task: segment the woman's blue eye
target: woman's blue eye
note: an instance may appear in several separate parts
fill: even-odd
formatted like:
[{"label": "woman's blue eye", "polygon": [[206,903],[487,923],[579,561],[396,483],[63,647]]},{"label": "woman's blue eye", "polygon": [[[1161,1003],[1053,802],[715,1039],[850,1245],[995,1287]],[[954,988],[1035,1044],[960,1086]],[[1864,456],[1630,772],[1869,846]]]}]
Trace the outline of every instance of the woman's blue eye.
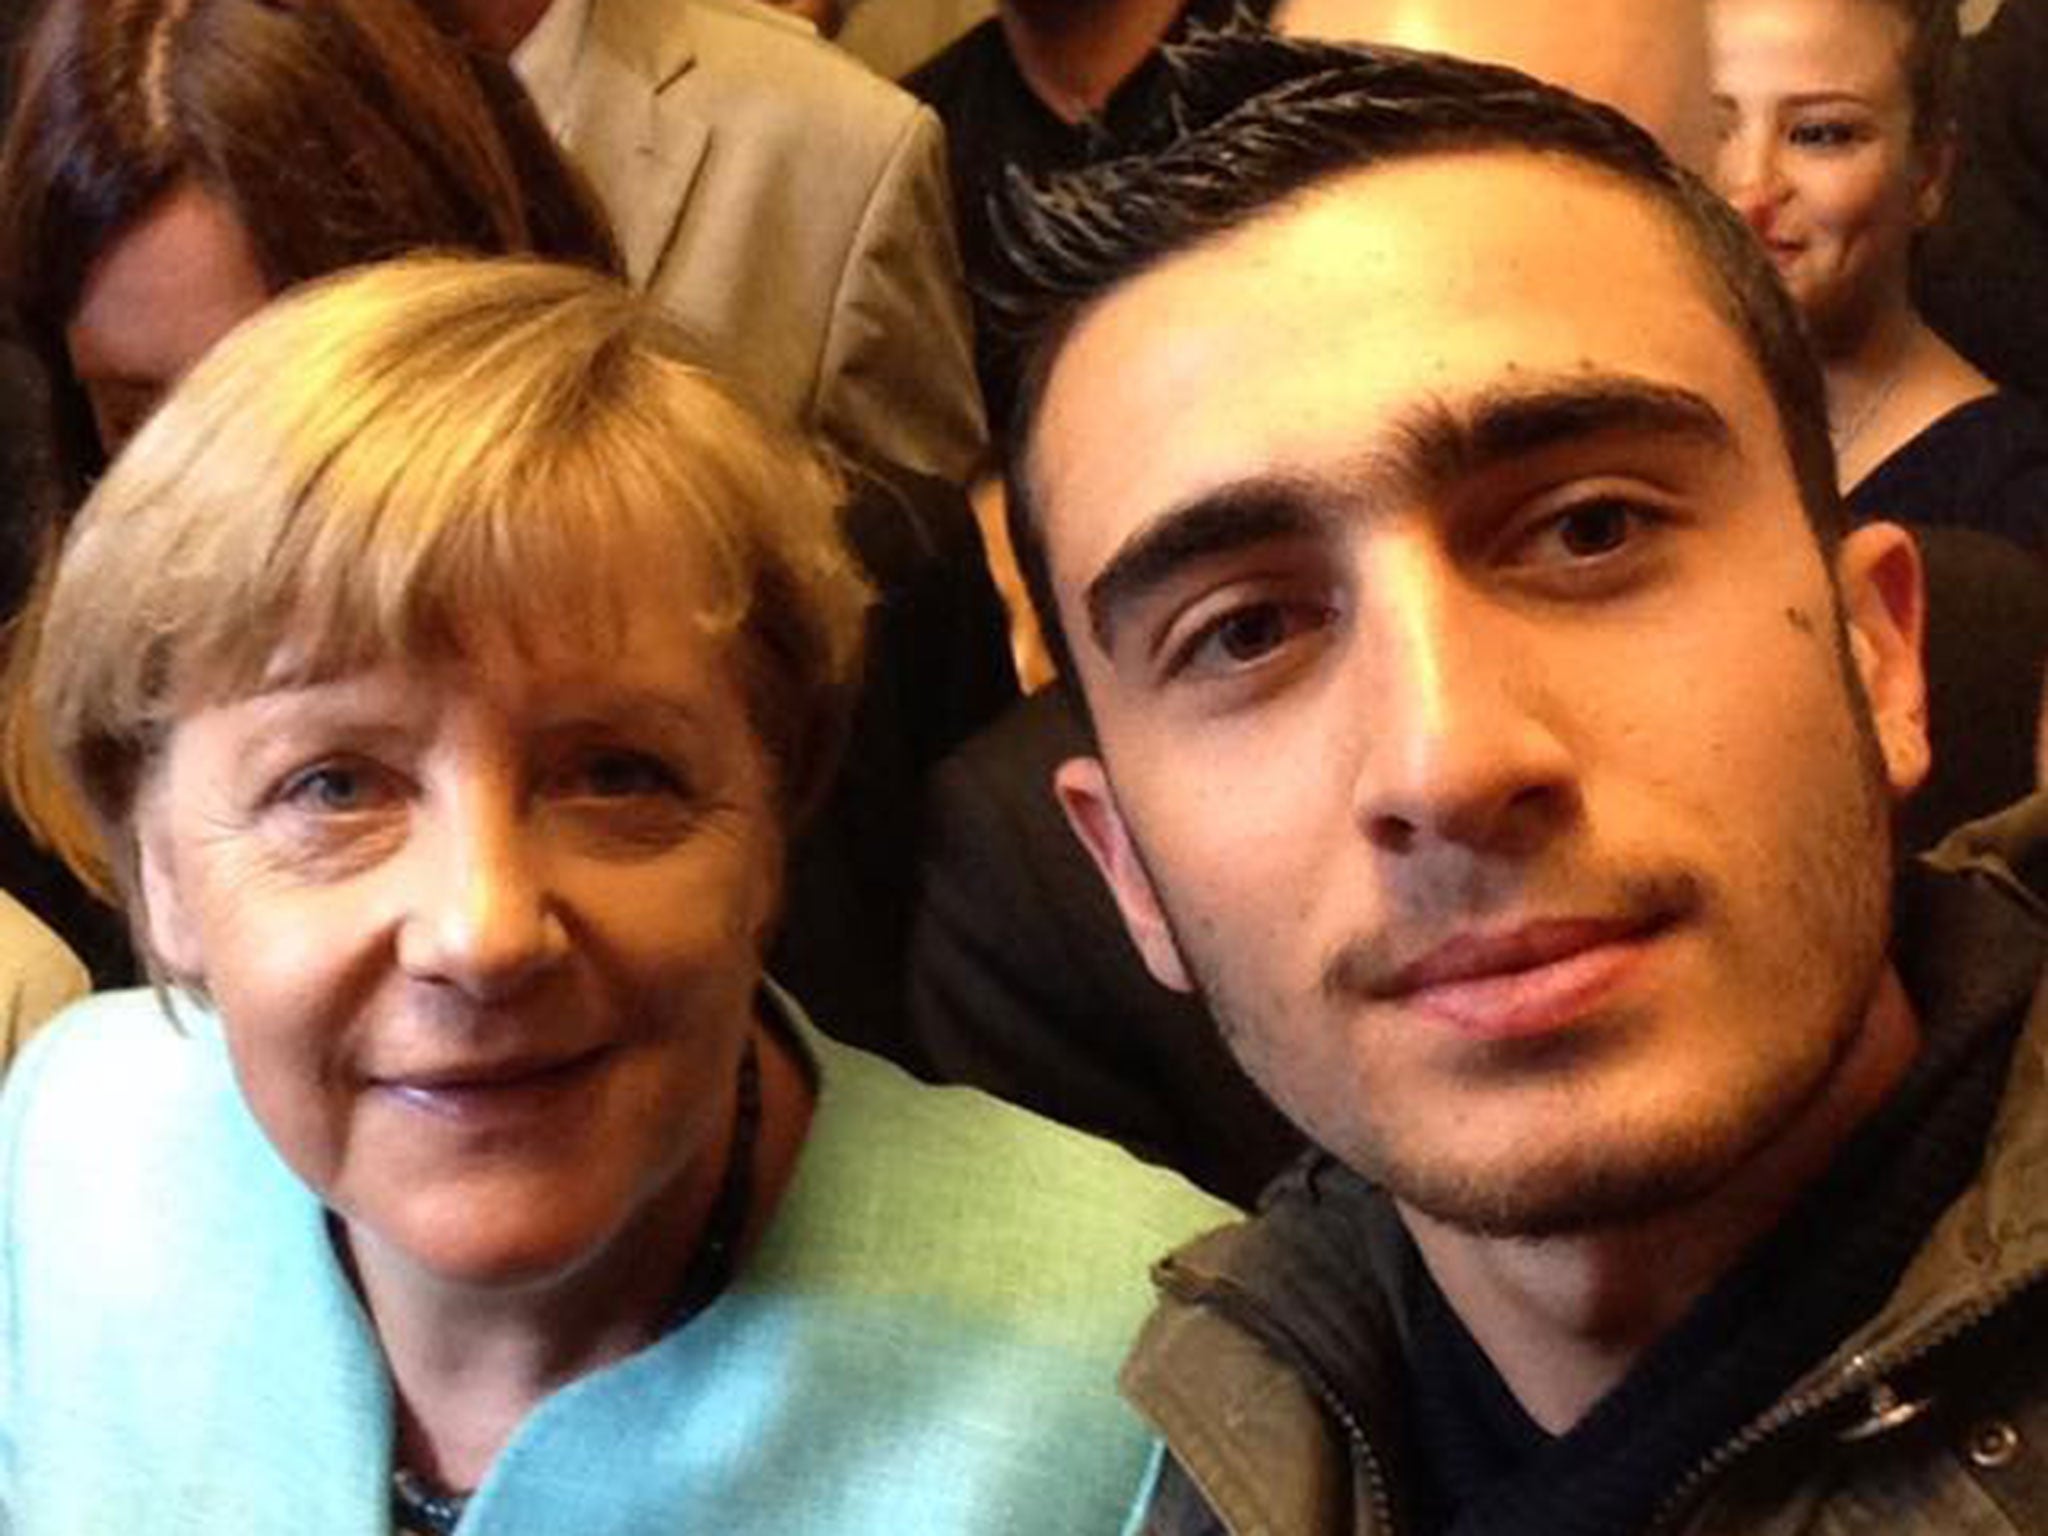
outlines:
[{"label": "woman's blue eye", "polygon": [[372,798],[369,776],[363,770],[345,765],[323,765],[297,774],[286,785],[281,798],[305,808],[325,812],[347,812],[364,808]]}]

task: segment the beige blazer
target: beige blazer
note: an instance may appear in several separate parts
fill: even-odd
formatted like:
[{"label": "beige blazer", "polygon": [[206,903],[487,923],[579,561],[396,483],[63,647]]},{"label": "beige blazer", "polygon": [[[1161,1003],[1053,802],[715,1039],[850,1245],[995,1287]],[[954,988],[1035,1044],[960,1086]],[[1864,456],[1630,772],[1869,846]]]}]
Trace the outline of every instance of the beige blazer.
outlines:
[{"label": "beige blazer", "polygon": [[743,0],[594,0],[587,37],[562,99],[537,102],[598,192],[615,225],[631,275],[701,339],[710,357],[770,412],[821,434],[843,451],[964,481],[986,438],[972,362],[970,323],[950,206],[941,126],[929,109],[816,38],[807,25]]}]

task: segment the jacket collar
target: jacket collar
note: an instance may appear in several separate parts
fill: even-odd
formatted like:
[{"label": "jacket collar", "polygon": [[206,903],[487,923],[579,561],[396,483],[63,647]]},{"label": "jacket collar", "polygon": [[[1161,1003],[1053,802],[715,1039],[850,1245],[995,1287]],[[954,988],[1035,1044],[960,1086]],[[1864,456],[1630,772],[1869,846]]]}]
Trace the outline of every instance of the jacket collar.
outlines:
[{"label": "jacket collar", "polygon": [[[1258,1219],[1209,1234],[1162,1260],[1154,1275],[1166,1302],[1149,1319],[1119,1378],[1124,1393],[1162,1434],[1180,1465],[1231,1531],[1295,1532],[1378,1531],[1392,1523],[1395,1485],[1382,1458],[1400,1438],[1403,1334],[1391,1283],[1406,1236],[1389,1201],[1325,1153],[1311,1153],[1269,1188]],[[1342,1435],[1298,1433],[1303,1424],[1336,1425]]]},{"label": "jacket collar", "polygon": [[2048,983],[2042,961],[2048,950],[2048,900],[2039,881],[2048,874],[2048,795],[2036,795],[2007,812],[1962,828],[1924,860],[1950,879],[1927,882],[1933,897],[1909,908],[1903,920],[1913,928],[1912,963],[1901,965],[1910,991],[1922,1008],[1967,1009],[1985,1016],[2025,1012],[1978,1179],[1941,1217],[1882,1312],[1793,1391],[1824,1391],[1830,1382],[1878,1384],[1885,1373],[2019,1291],[2048,1284],[2048,1222],[2041,1217],[2048,1185]]},{"label": "jacket collar", "polygon": [[692,5],[685,0],[667,0],[651,4],[644,0],[591,0],[591,45],[623,63],[644,81],[650,90],[664,89],[694,61],[695,51],[691,21]]},{"label": "jacket collar", "polygon": [[562,98],[538,104],[595,190],[611,219],[630,277],[636,286],[647,287],[669,247],[712,138],[711,124],[685,104],[685,94],[673,89],[698,60],[692,25],[693,5],[682,0],[592,0],[589,28],[574,76]]}]

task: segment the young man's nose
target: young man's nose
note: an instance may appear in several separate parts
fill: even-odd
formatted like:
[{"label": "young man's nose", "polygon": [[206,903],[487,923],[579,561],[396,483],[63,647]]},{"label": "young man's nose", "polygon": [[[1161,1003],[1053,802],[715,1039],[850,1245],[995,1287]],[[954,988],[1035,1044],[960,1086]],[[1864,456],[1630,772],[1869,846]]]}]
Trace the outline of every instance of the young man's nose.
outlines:
[{"label": "young man's nose", "polygon": [[1355,792],[1356,821],[1375,846],[1396,856],[1447,843],[1503,853],[1527,851],[1552,833],[1577,803],[1574,764],[1545,709],[1551,686],[1541,675],[1542,662],[1496,600],[1474,586],[1442,554],[1414,546],[1387,559],[1372,575],[1357,659],[1361,746]]},{"label": "young man's nose", "polygon": [[414,885],[399,938],[401,965],[414,977],[445,982],[485,1001],[515,994],[560,960],[567,950],[567,932],[548,879],[546,853],[517,805],[501,793],[485,788],[424,812],[411,872]]}]

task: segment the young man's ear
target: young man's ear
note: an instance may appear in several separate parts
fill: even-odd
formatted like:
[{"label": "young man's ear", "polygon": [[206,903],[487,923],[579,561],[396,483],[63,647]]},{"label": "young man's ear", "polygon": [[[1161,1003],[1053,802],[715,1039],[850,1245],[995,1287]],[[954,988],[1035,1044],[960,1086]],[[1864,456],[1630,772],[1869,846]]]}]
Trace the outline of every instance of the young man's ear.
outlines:
[{"label": "young man's ear", "polygon": [[1923,782],[1930,764],[1925,683],[1922,656],[1925,604],[1921,560],[1911,534],[1894,524],[1872,522],[1846,535],[1836,556],[1836,575],[1851,654],[1866,698],[1894,798],[1902,798]]},{"label": "young man's ear", "polygon": [[1053,789],[1069,824],[1107,884],[1133,942],[1154,979],[1171,990],[1186,993],[1195,990],[1158,897],[1124,821],[1100,759],[1079,756],[1062,762],[1054,772]]}]

